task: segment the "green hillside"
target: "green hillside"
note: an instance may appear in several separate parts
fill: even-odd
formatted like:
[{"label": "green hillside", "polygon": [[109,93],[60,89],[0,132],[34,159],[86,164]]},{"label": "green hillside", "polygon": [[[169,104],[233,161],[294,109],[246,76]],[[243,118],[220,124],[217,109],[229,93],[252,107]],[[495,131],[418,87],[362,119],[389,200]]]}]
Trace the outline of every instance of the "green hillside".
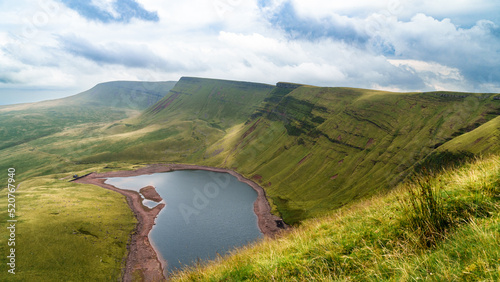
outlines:
[{"label": "green hillside", "polygon": [[93,134],[100,136],[100,140],[96,142],[89,140],[93,153],[78,153],[79,156],[85,156],[77,160],[82,163],[98,163],[116,161],[147,163],[166,162],[186,162],[195,163],[204,159],[206,148],[226,135],[226,130],[237,124],[243,123],[259,106],[274,87],[264,84],[196,78],[183,77],[167,95],[156,104],[147,109],[141,116],[115,123],[107,127],[94,130]]},{"label": "green hillside", "polygon": [[[440,152],[460,155],[462,151],[485,155],[498,153],[498,142],[500,103],[492,94],[439,92],[425,93],[397,93],[362,89],[317,87],[288,83],[279,83],[275,86],[256,83],[184,77],[174,86],[170,83],[119,82],[101,84],[90,90],[69,98],[40,103],[0,107],[1,134],[0,141],[0,168],[16,167],[16,180],[21,183],[22,206],[29,207],[19,214],[19,220],[28,228],[19,235],[19,251],[24,254],[31,252],[45,256],[48,248],[52,251],[48,260],[34,260],[29,271],[20,269],[19,281],[37,279],[36,272],[48,274],[48,281],[67,276],[69,280],[100,280],[119,276],[122,257],[127,254],[123,243],[133,228],[134,220],[126,205],[124,198],[114,193],[103,194],[97,187],[68,184],[68,178],[75,174],[131,169],[154,163],[186,163],[231,168],[264,186],[274,212],[282,216],[287,223],[304,226],[306,234],[312,219],[327,215],[324,222],[330,222],[332,211],[340,209],[335,219],[354,202],[391,191],[398,185],[420,164],[438,159]],[[44,241],[61,233],[60,240],[54,243],[64,247],[47,247],[29,242]],[[52,276],[43,271],[52,260],[59,263],[59,271]],[[0,194],[0,218],[6,218],[6,194]],[[72,248],[74,255],[67,264],[55,258],[64,257],[65,247]],[[92,252],[77,240],[88,240],[97,247]],[[97,210],[103,201],[111,203],[109,212]],[[109,263],[102,265],[90,258],[98,257]],[[115,221],[124,223],[122,230],[113,225]],[[0,181],[5,183],[7,175],[0,175]],[[109,225],[114,227],[106,231],[100,227]],[[2,230],[0,236],[7,237],[7,230]],[[104,231],[117,233],[112,238]],[[99,221],[93,214],[100,212]],[[74,214],[88,214],[83,217]]]},{"label": "green hillside", "polygon": [[277,239],[267,239],[235,251],[229,256],[174,274],[171,281],[419,281],[500,281],[500,162],[497,156],[472,161],[457,168],[446,170],[436,175],[420,176],[416,181],[401,185],[389,194],[351,203],[323,217],[307,220],[299,227]]},{"label": "green hillside", "polygon": [[297,88],[276,88],[257,112],[245,123],[235,127],[225,138],[211,146],[207,153],[211,165],[235,168],[240,172],[260,182],[280,214],[287,222],[294,223],[342,206],[353,201],[393,187],[407,175],[413,165],[424,158],[445,142],[477,127],[498,116],[500,103],[488,95],[459,93],[397,93],[345,88],[324,88],[304,86]]},{"label": "green hillside", "polygon": [[68,128],[83,124],[88,125],[92,123],[105,123],[129,117],[157,102],[168,93],[176,82],[110,82],[97,85],[88,91],[66,98],[30,104],[0,106],[0,150],[63,131]]},{"label": "green hillside", "polygon": [[136,110],[143,110],[153,105],[163,98],[175,85],[176,81],[157,82],[117,81],[101,83],[91,89],[74,96],[65,99],[61,99],[61,102],[65,104],[82,104],[86,106],[106,106],[116,108],[124,108]]},{"label": "green hillside", "polygon": [[143,115],[140,120],[141,123],[148,123],[168,120],[172,118],[181,119],[189,121],[199,121],[204,122],[215,128],[223,130],[232,126],[246,121],[249,117],[263,101],[274,87],[270,85],[257,83],[220,80],[189,77],[182,77],[175,86],[164,99],[148,109]]},{"label": "green hillside", "polygon": [[[468,151],[475,154],[492,154],[490,153],[500,154],[500,117],[499,116],[494,119],[469,132],[457,137],[446,143],[438,149],[441,151],[447,150],[452,151]],[[495,114],[500,115],[500,114],[500,111]]]}]

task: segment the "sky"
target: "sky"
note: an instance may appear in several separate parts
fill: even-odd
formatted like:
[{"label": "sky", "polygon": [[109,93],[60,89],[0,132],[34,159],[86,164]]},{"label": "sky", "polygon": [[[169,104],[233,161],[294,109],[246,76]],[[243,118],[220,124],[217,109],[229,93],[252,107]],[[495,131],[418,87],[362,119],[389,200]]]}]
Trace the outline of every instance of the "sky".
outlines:
[{"label": "sky", "polygon": [[494,0],[381,0],[336,1],[326,0],[200,0],[168,1],[146,0],[18,0],[14,1],[0,0],[0,104],[32,101],[71,95],[88,89],[101,82],[120,80],[170,81],[189,76],[248,81],[275,84],[279,80],[321,86],[343,86],[398,91],[432,91],[437,90],[500,93],[500,1]]}]

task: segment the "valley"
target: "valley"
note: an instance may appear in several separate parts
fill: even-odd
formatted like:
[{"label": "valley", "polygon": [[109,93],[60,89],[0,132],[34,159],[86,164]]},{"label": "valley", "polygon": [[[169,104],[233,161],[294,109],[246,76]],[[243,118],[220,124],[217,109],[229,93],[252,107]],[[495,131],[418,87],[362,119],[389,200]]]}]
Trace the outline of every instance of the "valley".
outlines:
[{"label": "valley", "polygon": [[[90,90],[68,98],[31,104],[1,106],[0,168],[14,167],[17,172],[19,212],[18,248],[19,268],[16,277],[19,281],[48,277],[45,281],[56,281],[60,276],[79,281],[93,270],[92,281],[122,278],[129,239],[137,222],[124,196],[93,185],[68,182],[75,175],[137,170],[153,164],[197,165],[234,171],[262,187],[273,214],[292,226],[293,231],[276,240],[268,239],[239,251],[237,255],[207,268],[175,276],[182,279],[284,279],[309,275],[326,279],[391,279],[399,275],[394,266],[402,261],[381,262],[385,255],[403,259],[404,254],[415,254],[415,260],[423,259],[418,249],[397,249],[394,245],[411,243],[411,231],[400,233],[396,229],[406,221],[397,203],[420,168],[449,153],[451,163],[457,161],[464,151],[472,155],[460,165],[432,175],[432,181],[444,177],[448,190],[461,189],[453,175],[463,174],[480,166],[484,167],[484,184],[497,192],[499,173],[497,163],[500,146],[500,95],[491,93],[420,92],[401,93],[342,87],[321,87],[281,82],[276,85],[189,77],[183,77],[177,82],[115,82],[100,84]],[[481,232],[471,237],[484,235],[484,246],[498,239],[490,229],[497,225],[498,203],[495,196],[488,195],[484,200],[489,215],[476,221]],[[495,270],[496,248],[485,263],[464,261],[461,269],[475,263],[478,269]],[[7,220],[6,193],[0,195],[0,217]],[[278,249],[282,261],[272,257],[265,249]],[[348,272],[360,265],[367,269],[367,273]],[[330,225],[353,238],[344,240]],[[456,232],[474,232],[469,225]],[[442,268],[440,278],[455,278],[460,276],[447,276]],[[340,254],[354,259],[352,263],[343,260]],[[365,256],[373,256],[378,262],[365,260]],[[5,254],[7,246],[1,245],[0,252]],[[386,233],[388,237],[378,237],[378,232]],[[438,255],[424,250],[425,256]],[[8,236],[8,230],[2,230],[1,236]],[[6,172],[0,180],[6,184]],[[365,210],[371,215],[363,220]],[[382,222],[379,229],[372,222]],[[407,270],[409,276],[420,275]]]}]

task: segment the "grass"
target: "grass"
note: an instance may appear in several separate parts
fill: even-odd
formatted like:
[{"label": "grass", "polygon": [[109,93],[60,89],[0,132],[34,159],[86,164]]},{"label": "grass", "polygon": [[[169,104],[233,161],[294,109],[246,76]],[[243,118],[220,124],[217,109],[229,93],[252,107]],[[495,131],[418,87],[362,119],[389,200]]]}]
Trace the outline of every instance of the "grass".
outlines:
[{"label": "grass", "polygon": [[[128,207],[124,196],[95,186],[69,183],[67,179],[63,180],[58,179],[63,175],[34,178],[23,182],[16,193],[17,222],[16,235],[16,276],[10,275],[5,271],[0,274],[0,280],[17,281],[59,281],[63,278],[67,281],[110,281],[115,280],[122,275],[122,269],[127,252],[126,248],[130,234],[134,228],[136,223],[135,217]],[[8,254],[7,244],[1,244],[0,253]],[[0,216],[4,222],[7,218],[6,209],[1,209]],[[2,192],[0,198],[1,203],[7,203],[7,194]],[[2,231],[1,236],[4,243],[8,234]],[[7,256],[2,256],[1,262],[5,265]]]},{"label": "grass", "polygon": [[[215,155],[203,161],[211,165],[236,168],[247,177],[260,179],[259,183],[264,187],[276,210],[288,223],[295,224],[305,219],[318,216],[352,201],[375,194],[380,189],[392,189],[412,171],[414,164],[421,161],[438,147],[466,129],[479,138],[489,131],[483,130],[476,135],[474,127],[481,122],[486,126],[497,120],[494,114],[499,105],[492,100],[480,99],[480,95],[470,94],[465,98],[454,98],[438,96],[433,93],[395,93],[347,88],[325,88],[304,86],[297,89],[274,89],[263,105],[243,124],[233,127],[233,131],[207,149],[208,155]],[[491,134],[497,134],[498,130],[490,127]],[[463,146],[459,149],[465,151],[469,147]],[[458,147],[449,149],[454,152]],[[482,152],[490,151],[486,147]]]},{"label": "grass", "polygon": [[[452,139],[439,148],[440,151],[451,150],[455,151],[466,150],[476,154],[500,153],[500,117],[497,117],[492,120],[469,132]],[[500,104],[500,100],[496,103]]]},{"label": "grass", "polygon": [[[108,260],[117,261],[123,259],[125,248],[122,244],[119,252],[97,227],[94,215],[103,198],[113,202],[114,210],[128,210],[126,203],[118,200],[117,195],[101,195],[101,189],[70,184],[58,179],[76,174],[131,169],[148,164],[173,162],[206,165],[234,169],[265,188],[274,213],[281,215],[288,224],[311,226],[315,221],[324,222],[324,234],[334,234],[326,226],[332,224],[347,232],[354,232],[351,240],[335,234],[347,242],[336,246],[331,239],[316,238],[331,248],[323,250],[321,245],[309,245],[305,240],[285,243],[310,248],[305,259],[302,253],[263,265],[260,271],[251,263],[237,270],[241,277],[273,278],[264,274],[268,270],[281,280],[305,273],[330,274],[317,277],[351,279],[338,273],[358,266],[347,262],[345,257],[357,250],[359,256],[368,255],[370,247],[383,257],[387,250],[371,245],[364,249],[358,246],[381,231],[400,239],[392,244],[410,241],[415,245],[426,245],[429,252],[444,244],[451,235],[475,224],[485,232],[483,222],[496,218],[478,195],[469,207],[470,198],[444,202],[445,208],[461,210],[446,228],[438,230],[441,235],[429,241],[416,232],[404,227],[401,210],[394,203],[397,197],[387,201],[377,198],[364,202],[359,201],[397,186],[415,167],[416,163],[427,165],[441,159],[455,161],[460,151],[485,154],[498,152],[498,102],[473,94],[453,94],[467,98],[457,98],[434,93],[396,93],[348,88],[325,88],[305,86],[294,89],[284,89],[261,84],[184,77],[163,99],[141,113],[128,103],[126,92],[134,97],[143,86],[134,86],[127,90],[98,92],[88,91],[77,97],[80,103],[102,101],[101,105],[83,108],[77,104],[55,101],[31,105],[0,107],[0,118],[4,123],[0,140],[0,168],[14,167],[24,190],[20,196],[21,205],[35,209],[24,214],[26,221],[21,222],[29,232],[19,238],[42,238],[47,241],[58,232],[64,235],[59,247],[51,245],[58,255],[70,247],[75,257],[60,266],[76,269],[73,277],[80,277],[80,264],[86,272],[88,264],[95,268],[95,279],[118,277],[119,264],[97,264],[89,258],[102,255],[109,247]],[[37,249],[40,255],[29,267],[47,275],[47,279],[56,279],[68,274],[62,270],[50,274],[45,271],[51,267],[42,259],[50,249]],[[62,213],[47,205],[46,201],[63,205],[67,195],[81,199],[75,206],[66,206]],[[374,213],[371,220],[353,212],[352,201]],[[102,223],[119,232],[120,227],[113,224],[114,211],[106,210],[100,216],[108,219]],[[387,256],[421,256],[392,246]],[[308,256],[324,266],[308,271],[308,265],[301,266],[294,257],[307,263]],[[380,221],[385,229],[362,229],[368,224]],[[29,248],[37,248],[28,242],[20,245],[20,253],[29,254]],[[6,211],[5,193],[0,195],[0,211]],[[374,205],[394,207],[381,215]],[[128,227],[129,215],[121,214],[118,220]],[[353,226],[341,225],[336,221],[341,215]],[[307,227],[299,227],[296,232],[317,232]],[[94,243],[95,254],[81,240]],[[90,255],[80,260],[75,256],[79,252]],[[6,183],[6,175],[0,174],[0,183]],[[449,193],[438,189],[433,196]],[[142,108],[147,105],[146,100],[138,99]],[[468,221],[468,214],[481,214]],[[71,234],[66,234],[65,226],[71,226]],[[0,230],[0,236],[6,236],[8,230]],[[476,262],[477,269],[484,269],[484,265]],[[115,238],[125,238],[124,230]],[[31,211],[40,212],[37,220]],[[314,242],[314,238],[303,235],[305,239]],[[452,152],[448,157],[438,152]],[[380,244],[394,240],[385,238]],[[102,85],[106,90],[114,85]],[[121,103],[114,103],[114,98],[119,98]],[[495,185],[487,188],[495,192]],[[259,276],[251,276],[255,269]],[[262,255],[262,261],[271,260]]]},{"label": "grass", "polygon": [[52,135],[83,124],[106,123],[123,119],[134,115],[159,101],[173,86],[174,82],[110,82],[101,84],[85,92],[66,98],[38,103],[6,106],[0,107],[0,122],[2,126],[0,130],[0,150]]},{"label": "grass", "polygon": [[[369,281],[392,280],[403,281],[426,280],[439,281],[478,280],[496,281],[500,279],[500,185],[500,160],[495,156],[470,162],[458,168],[446,170],[432,177],[424,177],[417,182],[401,185],[396,191],[347,205],[327,216],[304,221],[301,226],[275,240],[266,239],[247,247],[234,251],[231,256],[219,259],[174,275],[172,281],[242,281],[307,281],[316,280]],[[422,243],[422,236],[429,239],[425,227],[433,224],[431,235],[433,244]],[[439,216],[429,214],[427,209]],[[426,192],[433,191],[432,195]]]}]

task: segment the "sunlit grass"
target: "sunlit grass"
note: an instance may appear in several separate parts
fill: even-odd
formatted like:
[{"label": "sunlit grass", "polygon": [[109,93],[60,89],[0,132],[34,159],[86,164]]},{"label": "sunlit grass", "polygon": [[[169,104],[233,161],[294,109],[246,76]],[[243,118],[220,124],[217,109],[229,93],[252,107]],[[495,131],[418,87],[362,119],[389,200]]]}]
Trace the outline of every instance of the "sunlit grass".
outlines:
[{"label": "sunlit grass", "polygon": [[[497,189],[500,176],[500,162],[497,156],[471,162],[457,169],[447,170],[433,177],[425,176],[425,184],[435,191],[435,200],[447,203],[434,207],[438,213],[444,210],[453,223],[442,230],[441,236],[434,237],[433,244],[422,244],[422,235],[418,226],[408,224],[421,220],[424,227],[428,218],[417,217],[421,212],[408,202],[409,197],[421,197],[421,194],[412,194],[415,185],[420,186],[423,182],[402,185],[396,190],[385,196],[378,196],[346,206],[328,216],[303,222],[301,226],[275,240],[263,240],[253,245],[235,251],[233,255],[174,275],[174,280],[191,281],[248,280],[259,281],[305,281],[318,280],[367,281],[394,280],[401,281],[428,280],[441,281],[464,280],[484,280],[497,281],[500,277],[500,197],[489,192],[492,185]],[[484,213],[463,212],[463,205],[470,208],[480,205],[487,208]]]},{"label": "sunlit grass", "polygon": [[[231,263],[208,266],[205,273],[218,279],[285,280],[329,279],[352,280],[392,280],[432,276],[421,268],[442,265],[450,269],[436,277],[447,280],[462,277],[462,272],[489,271],[498,265],[477,254],[474,261],[458,262],[456,271],[450,253],[443,246],[460,233],[481,234],[484,244],[493,243],[495,233],[483,224],[498,225],[495,198],[498,193],[498,180],[490,180],[478,169],[442,172],[440,185],[431,184],[439,201],[447,199],[440,207],[457,210],[451,224],[422,251],[422,235],[405,225],[411,212],[401,205],[404,192],[359,202],[364,198],[389,189],[402,180],[415,164],[443,143],[451,151],[469,149],[477,153],[498,150],[498,118],[489,121],[499,105],[470,93],[465,100],[444,98],[430,93],[391,93],[361,89],[304,87],[291,92],[278,89],[271,95],[271,86],[209,80],[187,79],[174,90],[181,93],[168,107],[156,112],[151,109],[139,116],[137,111],[102,107],[87,110],[63,104],[59,115],[46,107],[34,110],[22,105],[17,114],[1,107],[0,118],[3,122],[1,144],[0,167],[15,167],[23,188],[21,204],[34,209],[25,214],[26,226],[20,233],[20,239],[33,236],[49,243],[56,232],[61,234],[61,245],[53,245],[48,249],[36,249],[41,255],[30,264],[33,272],[46,273],[48,280],[68,274],[64,270],[48,273],[49,265],[41,258],[43,253],[52,250],[59,256],[68,245],[74,250],[66,266],[74,272],[68,279],[77,280],[91,267],[95,267],[98,281],[106,273],[117,278],[119,266],[95,264],[92,242],[99,245],[94,251],[104,252],[102,248],[112,246],[111,241],[96,242],[93,234],[102,239],[93,215],[114,216],[113,211],[98,213],[95,209],[106,198],[122,213],[129,208],[117,195],[104,197],[101,190],[67,183],[59,178],[96,171],[127,170],[154,163],[178,162],[231,168],[264,186],[274,212],[290,223],[303,226],[275,242],[267,240],[230,258]],[[59,211],[67,195],[82,200]],[[123,258],[125,247],[120,244],[120,251],[112,247],[108,257]],[[458,136],[482,121],[484,125],[464,135]],[[4,199],[1,195],[0,215],[5,217]],[[123,226],[129,226],[130,215],[123,214]],[[487,161],[483,170],[495,177]],[[203,278],[205,274],[194,272],[190,276]],[[120,230],[108,217],[110,227]],[[77,234],[65,233],[70,226]],[[21,276],[33,281],[37,276]],[[4,182],[6,175],[0,174],[0,182]],[[7,230],[0,230],[0,235],[5,236]],[[467,229],[475,223],[476,229]]]},{"label": "sunlit grass", "polygon": [[[117,193],[94,186],[77,184],[53,177],[42,177],[23,182],[16,193],[17,224],[16,233],[16,275],[8,275],[8,281],[59,281],[63,278],[67,281],[112,281],[121,276],[127,253],[126,247],[136,221],[132,211],[128,208],[125,197]],[[1,244],[0,253],[7,254],[7,244]],[[7,218],[6,209],[1,209],[0,215],[3,220]],[[0,273],[0,278],[7,279],[7,271]],[[6,202],[6,195],[2,193],[0,201]],[[2,230],[1,235],[4,239],[8,234]]]}]

